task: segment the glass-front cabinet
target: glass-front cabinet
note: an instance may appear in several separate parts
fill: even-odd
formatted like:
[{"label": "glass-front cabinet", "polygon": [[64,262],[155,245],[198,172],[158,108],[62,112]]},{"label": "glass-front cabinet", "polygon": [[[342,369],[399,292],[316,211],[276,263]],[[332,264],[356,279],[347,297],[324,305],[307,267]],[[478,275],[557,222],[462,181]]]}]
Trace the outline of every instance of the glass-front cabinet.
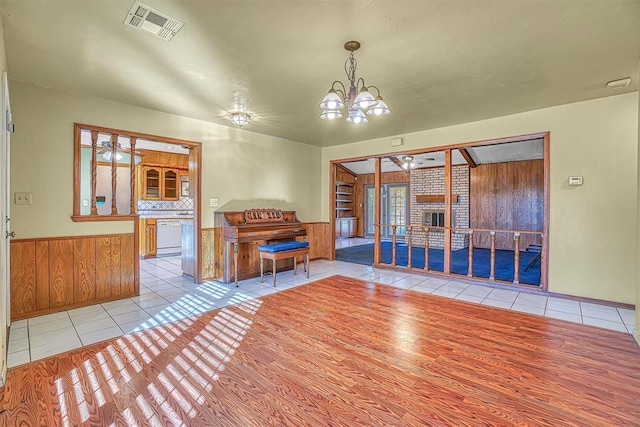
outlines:
[{"label": "glass-front cabinet", "polygon": [[163,179],[163,183],[162,200],[172,200],[176,201],[179,200],[179,171],[176,169],[164,168],[162,169]]},{"label": "glass-front cabinet", "polygon": [[148,166],[144,166],[143,169],[143,184],[144,182],[142,199],[149,200],[161,200],[161,180],[162,168]]}]

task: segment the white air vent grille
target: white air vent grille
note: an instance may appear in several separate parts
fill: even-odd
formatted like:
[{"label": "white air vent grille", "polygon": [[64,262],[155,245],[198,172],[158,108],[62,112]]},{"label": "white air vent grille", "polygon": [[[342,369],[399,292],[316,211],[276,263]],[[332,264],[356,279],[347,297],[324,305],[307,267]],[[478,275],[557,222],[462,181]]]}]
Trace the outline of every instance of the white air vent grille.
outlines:
[{"label": "white air vent grille", "polygon": [[184,23],[178,20],[151,8],[136,1],[133,4],[124,21],[124,24],[130,26],[143,30],[167,41],[171,40],[176,33],[184,26]]}]

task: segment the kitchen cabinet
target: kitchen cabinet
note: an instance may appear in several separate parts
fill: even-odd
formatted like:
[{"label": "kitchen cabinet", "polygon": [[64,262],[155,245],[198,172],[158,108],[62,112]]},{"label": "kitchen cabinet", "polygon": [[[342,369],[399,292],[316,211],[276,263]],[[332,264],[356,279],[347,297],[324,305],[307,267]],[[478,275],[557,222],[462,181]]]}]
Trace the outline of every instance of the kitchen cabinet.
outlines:
[{"label": "kitchen cabinet", "polygon": [[343,237],[355,237],[356,235],[357,218],[353,217],[348,218],[340,218],[336,219],[336,238]]},{"label": "kitchen cabinet", "polygon": [[143,186],[142,187],[142,199],[147,200],[161,200],[161,184],[162,168],[149,166],[143,166],[142,169],[143,174],[142,179]]},{"label": "kitchen cabinet", "polygon": [[141,256],[144,258],[156,257],[157,253],[157,219],[140,219],[139,236],[140,237],[139,244],[139,251]]},{"label": "kitchen cabinet", "polygon": [[162,180],[163,186],[162,195],[163,193],[162,199],[175,201],[179,200],[179,173],[178,169],[168,168],[162,168]]},{"label": "kitchen cabinet", "polygon": [[150,166],[142,166],[142,173],[140,199],[145,200],[156,200],[177,201],[180,197],[180,169],[168,167]]}]

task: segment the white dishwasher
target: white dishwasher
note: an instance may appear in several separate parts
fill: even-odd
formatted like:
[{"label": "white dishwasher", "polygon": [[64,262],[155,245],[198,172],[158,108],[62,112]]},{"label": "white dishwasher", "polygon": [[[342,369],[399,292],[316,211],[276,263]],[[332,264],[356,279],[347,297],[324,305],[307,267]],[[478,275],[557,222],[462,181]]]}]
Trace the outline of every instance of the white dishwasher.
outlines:
[{"label": "white dishwasher", "polygon": [[181,254],[181,220],[159,220],[157,222],[157,255],[170,254]]}]

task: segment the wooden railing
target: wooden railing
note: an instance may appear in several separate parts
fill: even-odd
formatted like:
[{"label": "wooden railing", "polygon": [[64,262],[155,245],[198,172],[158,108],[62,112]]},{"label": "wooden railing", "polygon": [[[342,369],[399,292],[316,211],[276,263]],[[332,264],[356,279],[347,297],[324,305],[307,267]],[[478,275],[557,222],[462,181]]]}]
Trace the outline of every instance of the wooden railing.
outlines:
[{"label": "wooden railing", "polygon": [[[467,277],[473,277],[474,252],[474,233],[488,233],[490,237],[490,264],[489,281],[495,281],[496,251],[496,234],[505,233],[513,235],[514,265],[514,271],[513,284],[520,284],[520,239],[522,235],[540,236],[540,243],[542,245],[543,233],[534,231],[470,228],[451,228],[452,233],[463,234],[468,235],[468,266]],[[412,242],[414,233],[424,233],[424,271],[430,271],[429,266],[429,236],[430,232],[435,231],[443,233],[446,227],[433,227],[418,225],[408,225],[376,224],[381,230],[386,227],[391,229],[392,251],[392,255],[391,264],[379,263],[385,265],[397,266],[396,257],[397,227],[406,228],[405,240],[407,247],[407,268],[413,269],[412,262]]]}]

